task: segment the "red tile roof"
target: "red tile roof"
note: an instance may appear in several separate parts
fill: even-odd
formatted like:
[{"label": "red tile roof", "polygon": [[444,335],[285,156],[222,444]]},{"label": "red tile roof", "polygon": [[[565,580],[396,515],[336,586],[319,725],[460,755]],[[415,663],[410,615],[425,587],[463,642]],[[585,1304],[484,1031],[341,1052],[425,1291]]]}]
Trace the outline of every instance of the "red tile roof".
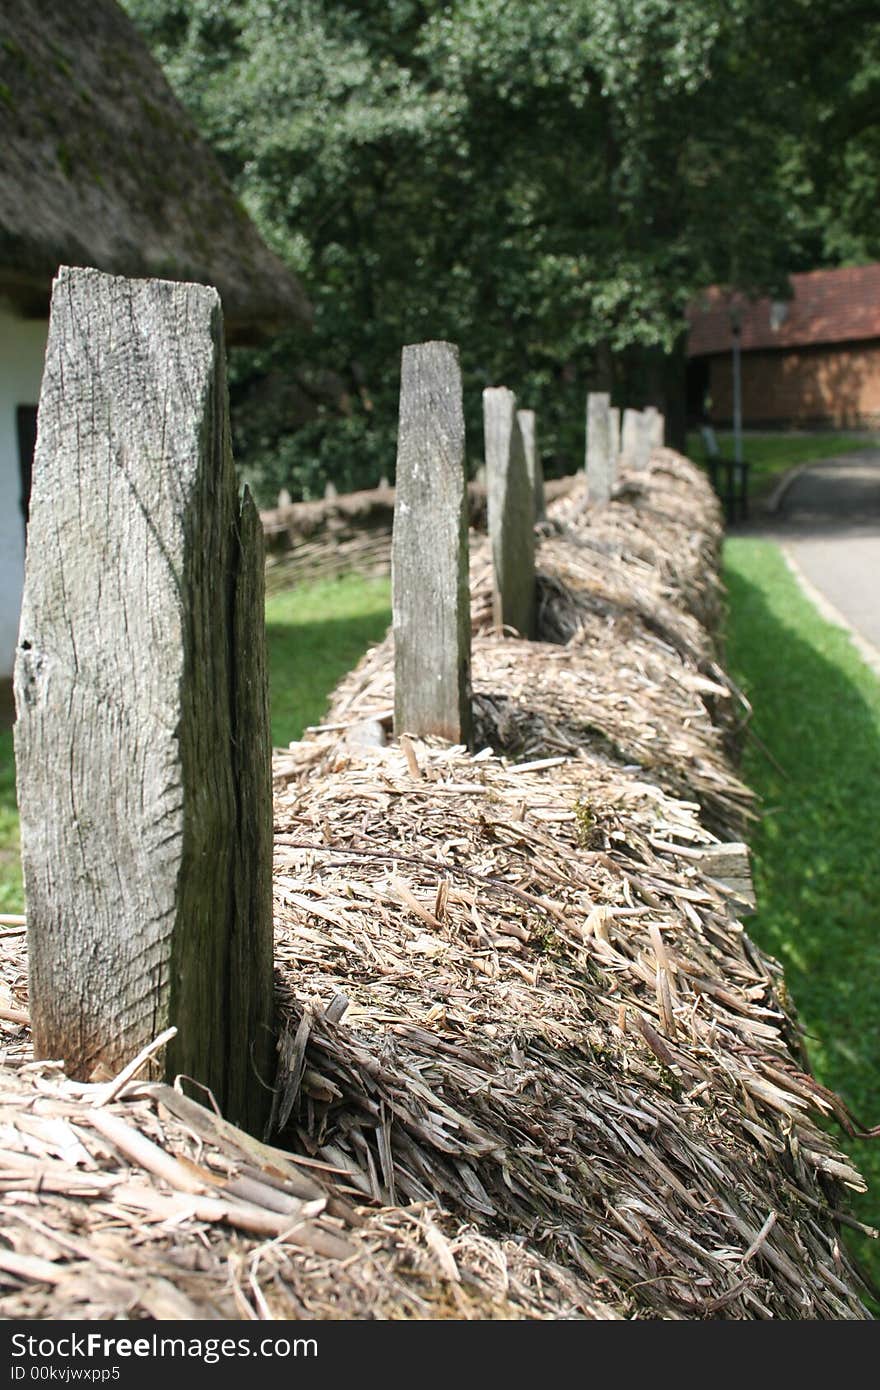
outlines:
[{"label": "red tile roof", "polygon": [[730,351],[732,344],[730,308],[733,304],[739,307],[741,323],[741,346],[743,350],[793,347],[880,337],[880,262],[867,266],[815,271],[790,276],[793,298],[776,304],[768,298],[750,302],[739,294],[731,296],[717,287],[710,287],[687,312],[691,325],[688,344],[688,357]]}]

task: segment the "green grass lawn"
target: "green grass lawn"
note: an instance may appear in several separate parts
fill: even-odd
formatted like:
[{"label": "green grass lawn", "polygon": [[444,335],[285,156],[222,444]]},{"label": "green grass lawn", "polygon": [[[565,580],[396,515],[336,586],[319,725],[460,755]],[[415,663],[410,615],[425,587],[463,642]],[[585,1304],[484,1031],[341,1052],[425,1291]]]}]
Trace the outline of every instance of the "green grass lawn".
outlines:
[{"label": "green grass lawn", "polygon": [[390,581],[386,578],[365,579],[351,573],[338,579],[324,581],[269,596],[266,605],[267,634],[273,743],[278,747],[300,737],[305,726],[320,722],[331,691],[371,645],[382,639],[390,622]]},{"label": "green grass lawn", "polygon": [[13,755],[13,741],[11,729],[0,729],[0,913],[21,913],[23,909],[22,881],[19,854],[19,830],[15,796],[15,781]]},{"label": "green grass lawn", "polygon": [[[759,911],[748,927],[755,941],[784,964],[787,983],[804,1027],[812,1067],[819,1079],[842,1095],[864,1127],[880,1123],[880,854],[876,853],[880,776],[880,683],[861,660],[845,632],[821,619],[794,579],[778,547],[764,540],[729,539],[725,547],[725,579],[730,594],[727,665],[754,705],[753,728],[783,770],[783,776],[752,741],[745,749],[743,775],[763,801],[763,821],[752,837]],[[854,1203],[860,1219],[880,1227],[880,1143],[841,1139],[872,1188]],[[853,1236],[853,1246],[880,1283],[879,1243]]]},{"label": "green grass lawn", "polygon": [[[780,432],[769,434],[746,433],[743,437],[743,458],[750,464],[749,479],[750,500],[760,501],[768,497],[784,473],[795,466],[815,460],[827,458],[870,446],[878,441],[868,436],[830,433],[802,434]],[[688,456],[696,463],[705,465],[707,456],[700,432],[690,432],[687,437]],[[722,458],[734,459],[734,439],[732,433],[718,431],[716,435]]]},{"label": "green grass lawn", "polygon": [[[331,690],[370,645],[382,638],[391,620],[389,579],[366,579],[350,574],[338,579],[324,581],[271,596],[266,603],[267,634],[273,743],[280,747],[299,737],[306,725],[321,721]],[[23,900],[11,730],[0,730],[0,913],[22,913]]]}]

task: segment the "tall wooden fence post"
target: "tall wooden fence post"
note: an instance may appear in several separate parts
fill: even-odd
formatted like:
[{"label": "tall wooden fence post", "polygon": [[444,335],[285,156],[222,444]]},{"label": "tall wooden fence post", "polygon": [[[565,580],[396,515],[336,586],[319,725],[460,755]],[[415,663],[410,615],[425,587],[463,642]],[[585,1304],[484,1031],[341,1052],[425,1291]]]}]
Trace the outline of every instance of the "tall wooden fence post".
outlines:
[{"label": "tall wooden fence post", "polygon": [[621,450],[621,412],[619,407],[611,406],[609,410],[609,448],[613,471],[615,478],[619,466]]},{"label": "tall wooden fence post", "polygon": [[641,430],[641,412],[635,409],[629,408],[623,410],[621,436],[621,458],[625,465],[631,468],[636,466],[639,453]]},{"label": "tall wooden fence post", "polygon": [[15,676],[17,715],[15,742],[29,941],[30,1003],[36,1056],[61,1059],[78,1079],[112,1074],[169,1024],[180,1030],[165,1050],[165,1076],[182,1073],[211,1089],[224,1115],[258,1133],[267,1119],[273,1075],[272,801],[264,636],[262,532],[249,495],[240,506],[230,447],[220,298],[202,286],[120,279],[90,270],[62,268],[54,285],[45,372],[41,394],[25,585]]},{"label": "tall wooden fence post", "polygon": [[538,447],[535,410],[521,409],[516,412],[522,436],[527,468],[532,487],[534,505],[535,521],[545,521],[546,511],[543,468]]},{"label": "tall wooden fence post", "polygon": [[528,639],[533,637],[535,629],[534,503],[520,427],[517,418],[515,394],[505,387],[485,388],[483,396],[484,439],[487,474],[488,523],[494,567],[494,619],[496,628],[511,627]]},{"label": "tall wooden fence post", "polygon": [[465,432],[458,348],[448,342],[430,342],[403,348],[392,559],[393,623],[395,646],[395,732],[437,736],[469,745],[472,734],[467,480],[465,462]]},{"label": "tall wooden fence post", "polygon": [[606,392],[590,392],[587,399],[586,464],[588,495],[590,501],[601,505],[609,501],[616,471],[616,451],[612,453],[612,445],[610,413],[610,395]]}]

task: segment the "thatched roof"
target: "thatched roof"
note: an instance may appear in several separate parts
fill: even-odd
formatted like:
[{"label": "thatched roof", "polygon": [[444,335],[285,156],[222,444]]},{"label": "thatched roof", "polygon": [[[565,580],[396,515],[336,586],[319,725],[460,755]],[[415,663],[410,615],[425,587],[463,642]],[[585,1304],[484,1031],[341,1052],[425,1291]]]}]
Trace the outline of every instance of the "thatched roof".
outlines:
[{"label": "thatched roof", "polygon": [[790,275],[791,298],[781,301],[765,297],[752,301],[743,294],[712,286],[688,307],[689,331],[687,354],[689,358],[730,353],[733,347],[732,316],[736,310],[740,328],[740,348],[745,352],[819,347],[880,339],[880,263],[818,270]]},{"label": "thatched roof", "polygon": [[273,1145],[263,1147],[169,1088],[131,1078],[86,1086],[66,1079],[58,1064],[29,1061],[23,935],[0,937],[0,1028],[6,1044],[0,1066],[0,1316],[15,1317],[314,1318],[865,1318],[856,1278],[839,1236],[848,1188],[863,1188],[829,1128],[852,1125],[843,1105],[808,1074],[779,968],[754,947],[741,923],[739,890],[719,872],[719,842],[741,836],[751,800],[726,758],[716,713],[740,702],[716,663],[710,629],[717,613],[720,516],[707,482],[667,450],[645,474],[629,475],[608,508],[584,509],[583,488],[553,505],[539,552],[542,641],[525,642],[493,636],[485,543],[476,544],[473,569],[474,683],[482,746],[474,755],[436,740],[367,746],[363,721],[387,724],[393,656],[390,641],[373,650],[338,690],[326,726],[275,756],[275,932],[280,1040]]},{"label": "thatched roof", "polygon": [[220,291],[229,337],[249,339],[268,329],[310,319],[310,307],[296,279],[267,247],[225,179],[217,161],[197,131],[132,24],[114,0],[90,0],[86,6],[59,0],[6,0],[0,16],[0,288],[24,313],[47,314],[51,282],[60,264],[91,265],[110,273],[211,283]]}]

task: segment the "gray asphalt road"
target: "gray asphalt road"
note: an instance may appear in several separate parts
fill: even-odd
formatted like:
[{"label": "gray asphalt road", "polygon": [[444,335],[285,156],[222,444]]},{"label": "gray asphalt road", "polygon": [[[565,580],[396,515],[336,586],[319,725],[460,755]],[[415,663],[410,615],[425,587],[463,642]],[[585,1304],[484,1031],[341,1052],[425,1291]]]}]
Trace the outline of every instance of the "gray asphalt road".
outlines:
[{"label": "gray asphalt road", "polygon": [[761,525],[749,526],[751,532],[759,530],[780,542],[810,584],[823,596],[880,658],[880,449],[872,448],[810,465],[794,478],[785,491],[776,515]]}]

